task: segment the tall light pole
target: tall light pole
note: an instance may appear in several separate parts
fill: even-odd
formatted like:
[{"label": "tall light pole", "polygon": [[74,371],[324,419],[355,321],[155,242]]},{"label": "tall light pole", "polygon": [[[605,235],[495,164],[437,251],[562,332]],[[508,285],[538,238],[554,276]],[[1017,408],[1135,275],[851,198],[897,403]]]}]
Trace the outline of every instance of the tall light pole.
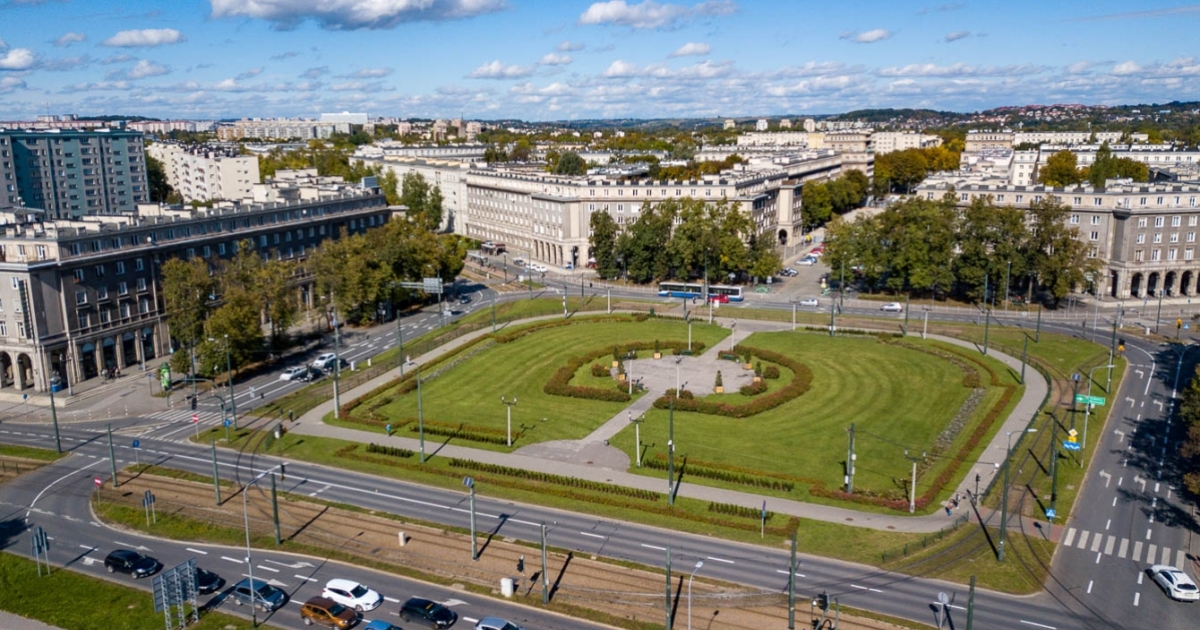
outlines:
[{"label": "tall light pole", "polygon": [[640,468],[641,466],[640,430],[640,424],[645,421],[645,413],[635,419],[631,412],[627,412],[629,422],[634,424],[635,428],[635,446],[636,466]]},{"label": "tall light pole", "polygon": [[1008,442],[1004,466],[1005,470],[1002,504],[1002,513],[1000,525],[998,552],[998,561],[1004,562],[1007,521],[1008,495],[1010,478],[1011,452],[1012,445],[1011,440],[1013,434],[1032,433],[1036,432],[1037,428],[1028,428],[1023,431],[1010,431],[1006,432]]},{"label": "tall light pole", "polygon": [[[1092,405],[1090,401],[1085,408],[1085,421],[1080,452],[1080,466],[1081,468],[1086,457],[1086,449],[1088,422]],[[1092,385],[1094,372],[1098,369],[1110,369],[1114,367],[1112,364],[1093,367],[1089,372],[1088,376],[1089,380],[1088,390],[1088,397],[1091,398]]]},{"label": "tall light pole", "polygon": [[423,427],[423,417],[422,394],[421,388],[420,365],[418,364],[416,368],[416,374],[418,401],[418,419],[419,441],[419,463],[425,464],[425,449]]},{"label": "tall light pole", "polygon": [[333,306],[331,321],[332,321],[334,330],[334,358],[333,381],[334,407],[334,419],[340,418],[340,365],[341,361],[340,354],[340,329],[337,317],[336,306],[331,300],[331,306]]},{"label": "tall light pole", "polygon": [[248,493],[249,487],[256,483],[265,476],[273,473],[274,469],[272,468],[260,474],[248,483],[242,488],[244,515],[244,521],[246,545],[246,563],[248,567],[248,575],[250,582],[251,597],[252,627],[257,627],[256,607],[257,603],[256,598],[258,593],[253,576],[253,563],[251,557],[251,543],[248,516]]},{"label": "tall light pole", "polygon": [[54,395],[54,386],[51,382],[49,389],[50,408],[54,432],[56,448],[56,452],[61,454],[62,452],[61,442],[57,417]]},{"label": "tall light pole", "polygon": [[910,513],[915,513],[915,507],[916,485],[917,468],[917,464],[925,459],[926,453],[922,452],[920,456],[910,456],[908,451],[906,448],[904,455],[912,464],[910,499]]},{"label": "tall light pole", "polygon": [[[675,395],[670,399],[669,422],[669,430],[668,449],[669,453],[668,503],[672,507],[675,497],[674,456],[675,452],[674,433],[674,413],[675,399],[677,399],[681,390],[677,389]],[[686,382],[681,386],[686,388]]]},{"label": "tall light pole", "polygon": [[478,552],[476,528],[475,495],[475,490],[474,479],[468,476],[463,478],[463,485],[469,488],[470,514],[470,524],[472,548],[472,560],[477,561],[479,556]]},{"label": "tall light pole", "polygon": [[1078,394],[1078,388],[1081,378],[1081,374],[1077,373],[1073,373],[1071,378],[1073,382],[1073,391],[1071,403],[1071,429],[1075,430],[1075,416],[1077,408],[1077,403],[1075,399]]},{"label": "tall light pole", "polygon": [[405,359],[403,353],[403,333],[401,316],[398,307],[398,301],[394,297],[393,308],[397,324],[397,348],[400,377],[404,376]]},{"label": "tall light pole", "polygon": [[511,408],[517,404],[517,397],[514,397],[510,402],[503,394],[501,398],[502,403],[506,405],[507,417],[507,446],[511,447],[512,443],[511,434]]},{"label": "tall light pole", "polygon": [[696,573],[703,567],[704,563],[702,560],[696,562],[694,569],[689,576],[688,583],[688,630],[691,630],[692,608],[692,582]]}]

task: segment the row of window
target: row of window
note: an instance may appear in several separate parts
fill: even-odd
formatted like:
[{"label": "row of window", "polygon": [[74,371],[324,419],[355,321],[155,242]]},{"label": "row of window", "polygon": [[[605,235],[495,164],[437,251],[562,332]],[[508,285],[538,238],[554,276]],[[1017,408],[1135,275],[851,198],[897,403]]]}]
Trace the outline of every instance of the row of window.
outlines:
[{"label": "row of window", "polygon": [[[1151,249],[1149,261],[1158,261],[1162,260],[1162,249]],[[1166,260],[1171,261],[1177,260],[1178,249],[1174,248],[1166,249],[1167,255]],[[1138,249],[1134,251],[1134,260],[1139,262],[1145,261],[1145,250]],[[1194,256],[1194,249],[1190,247],[1183,250],[1183,260],[1193,260]]]},{"label": "row of window", "polygon": [[[1163,233],[1155,233],[1153,235],[1152,242],[1156,244],[1163,242]],[[1140,233],[1136,235],[1136,244],[1142,244],[1146,242],[1146,233]],[[1171,233],[1169,236],[1169,243],[1179,243],[1179,233]],[[1186,235],[1186,242],[1195,242],[1196,238],[1196,232],[1188,232]]]},{"label": "row of window", "polygon": [[[1154,217],[1154,228],[1162,228],[1165,224],[1165,216]],[[1171,227],[1179,227],[1182,223],[1182,216],[1171,216]],[[1139,217],[1136,225],[1140,228],[1145,228],[1148,224],[1148,217]],[[1188,226],[1197,226],[1200,217],[1194,216],[1188,216]]]},{"label": "row of window", "polygon": [[[126,261],[117,261],[114,263],[115,275],[122,275],[126,273]],[[107,265],[103,263],[94,266],[93,270],[96,277],[104,277],[106,274]],[[76,268],[73,273],[76,281],[83,282],[86,278],[86,271],[82,268]],[[140,257],[134,259],[134,267],[135,271],[144,271],[144,260]],[[142,277],[139,281],[145,281]],[[14,287],[16,280],[14,276]]]},{"label": "row of window", "polygon": [[[18,320],[16,323],[18,338],[23,339],[27,337],[27,332],[24,321]],[[7,321],[3,320],[0,320],[0,337],[8,337],[8,332]]]},{"label": "row of window", "polygon": [[[91,326],[94,318],[96,323],[103,324],[111,322],[113,318],[113,308],[102,308],[97,313],[93,313],[83,310],[77,312],[78,320],[80,329],[85,329]],[[132,302],[122,302],[119,306],[119,317],[123,319],[133,317]],[[150,300],[144,298],[138,301],[138,310],[139,314],[144,315],[150,313]]]},{"label": "row of window", "polygon": [[[704,197],[713,197],[713,188],[706,188],[704,191]],[[691,188],[688,197],[697,198],[697,188]],[[677,188],[674,195],[676,197],[683,197],[683,189]],[[631,188],[631,196],[635,197],[639,195],[639,189]],[[660,195],[662,197],[668,197],[669,189],[663,188]],[[616,188],[617,196],[624,196],[624,188]],[[596,197],[596,189],[589,189],[589,197]],[[605,197],[610,196],[610,189],[605,188],[603,191]],[[647,190],[645,196],[649,197],[653,196],[653,190]],[[721,196],[726,196],[723,188]]]},{"label": "row of window", "polygon": [[[80,289],[76,291],[76,304],[80,306],[85,305],[89,303],[89,291],[85,289]],[[97,302],[103,301],[109,298],[108,286],[100,286],[95,289]],[[148,290],[148,282],[146,278],[142,277],[137,279],[136,284],[138,293],[144,292]],[[119,296],[125,296],[129,295],[128,283],[124,282],[119,282],[117,291]]]}]

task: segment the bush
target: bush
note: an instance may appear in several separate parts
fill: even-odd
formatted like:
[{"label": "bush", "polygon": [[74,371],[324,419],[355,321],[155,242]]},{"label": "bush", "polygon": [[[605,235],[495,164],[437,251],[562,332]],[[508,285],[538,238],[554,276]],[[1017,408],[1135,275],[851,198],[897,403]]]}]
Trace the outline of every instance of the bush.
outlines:
[{"label": "bush", "polygon": [[[582,356],[573,357],[561,368],[554,373],[543,388],[545,394],[613,402],[627,402],[631,400],[630,396],[626,393],[627,387],[620,391],[603,388],[571,385],[570,382],[580,367],[608,353],[607,348],[592,351]],[[618,360],[621,355],[630,351],[644,350],[650,347],[649,342],[635,342],[621,346],[613,346],[612,355]],[[671,348],[686,348],[686,342],[666,342],[661,345]],[[693,346],[702,349],[705,344],[696,342]],[[624,363],[619,363],[621,370]]]},{"label": "bush", "polygon": [[592,376],[597,377],[610,377],[611,375],[610,369],[608,366],[598,363],[592,364],[591,370]]},{"label": "bush", "polygon": [[369,443],[366,448],[368,453],[379,454],[395,457],[406,458],[410,458],[415,454],[413,450],[408,449],[383,445],[377,445],[373,443]]},{"label": "bush", "polygon": [[648,501],[658,501],[661,495],[657,492],[571,477],[493,464],[455,458],[450,461],[450,467],[467,469],[488,474],[502,475],[540,483],[554,484],[591,491],[595,491],[631,497]]},{"label": "bush", "polygon": [[763,365],[761,361],[758,361],[755,365],[754,371],[756,376],[761,378],[763,375]]},{"label": "bush", "polygon": [[768,387],[764,381],[758,381],[742,386],[739,390],[742,395],[749,396],[754,396],[766,392]]},{"label": "bush", "polygon": [[774,365],[767,365],[763,371],[763,377],[767,379],[780,379],[781,373],[778,367]]},{"label": "bush", "polygon": [[[747,507],[723,503],[709,502],[708,511],[743,518],[752,518],[758,520],[763,519],[763,511],[757,508]],[[767,511],[766,516],[768,521],[775,513]]]},{"label": "bush", "polygon": [[[709,401],[702,399],[689,400],[682,396],[675,399],[675,409],[683,411],[690,411],[737,418],[748,417],[775,408],[804,394],[811,386],[812,374],[807,366],[791,358],[777,352],[756,348],[750,348],[752,354],[766,361],[785,366],[792,370],[794,374],[793,380],[785,386],[764,396],[756,397],[753,401],[739,405]],[[665,395],[654,402],[656,408],[667,409],[672,399]]]},{"label": "bush", "polygon": [[715,382],[715,386],[718,387],[722,387],[723,385],[722,375],[721,371],[718,371],[716,375]]}]

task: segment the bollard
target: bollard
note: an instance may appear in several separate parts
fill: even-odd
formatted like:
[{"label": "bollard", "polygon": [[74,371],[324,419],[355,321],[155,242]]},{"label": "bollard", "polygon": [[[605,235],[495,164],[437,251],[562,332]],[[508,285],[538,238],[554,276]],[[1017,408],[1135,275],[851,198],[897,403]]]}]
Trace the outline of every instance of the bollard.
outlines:
[{"label": "bollard", "polygon": [[405,532],[399,530],[398,534],[399,544],[400,547],[404,547],[407,541]]},{"label": "bollard", "polygon": [[370,357],[368,359],[368,368],[372,367],[373,364],[372,359],[374,358]]}]

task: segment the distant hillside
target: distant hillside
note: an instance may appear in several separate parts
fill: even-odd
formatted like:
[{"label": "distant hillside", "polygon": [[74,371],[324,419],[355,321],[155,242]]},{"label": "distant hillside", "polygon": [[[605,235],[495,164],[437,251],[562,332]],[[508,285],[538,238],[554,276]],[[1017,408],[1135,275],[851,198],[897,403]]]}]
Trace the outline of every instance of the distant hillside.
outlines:
[{"label": "distant hillside", "polygon": [[869,122],[886,122],[899,119],[916,120],[946,121],[964,117],[963,113],[922,109],[909,109],[905,108],[899,109],[885,108],[887,109],[872,109],[856,110],[833,116],[833,118]]}]

